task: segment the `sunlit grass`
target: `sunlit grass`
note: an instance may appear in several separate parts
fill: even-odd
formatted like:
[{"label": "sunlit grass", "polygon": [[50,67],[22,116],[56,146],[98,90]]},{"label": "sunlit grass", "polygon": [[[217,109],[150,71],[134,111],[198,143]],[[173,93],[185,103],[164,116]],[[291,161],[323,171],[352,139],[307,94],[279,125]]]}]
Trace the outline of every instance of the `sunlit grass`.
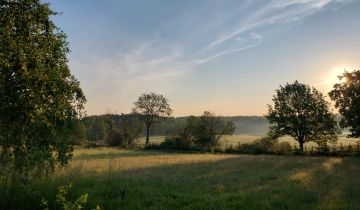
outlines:
[{"label": "sunlit grass", "polygon": [[[254,142],[255,140],[260,138],[264,136],[256,135],[232,135],[230,136],[224,136],[221,140],[221,145],[224,147],[231,146],[229,145],[235,146],[239,144],[246,144]],[[337,141],[336,146],[340,146],[341,145],[345,146],[350,145],[354,145],[360,139],[354,138],[347,138],[346,136],[342,135],[343,136],[339,136],[338,143]],[[158,144],[165,140],[165,136],[153,136],[151,137],[150,138],[150,143]],[[289,142],[292,146],[298,146],[298,142],[297,142],[291,137],[287,136],[279,139],[279,141]],[[305,148],[309,148],[318,146],[313,142],[309,142],[305,144]],[[136,140],[137,144],[142,146],[145,142],[145,138],[143,137]]]},{"label": "sunlit grass", "polygon": [[52,177],[37,181],[23,189],[10,188],[0,192],[0,204],[12,207],[7,209],[39,209],[39,203],[44,196],[53,205],[58,186],[73,182],[74,187],[69,196],[75,198],[84,193],[89,193],[89,207],[98,204],[105,209],[350,209],[360,209],[360,178],[360,158],[341,157],[287,156],[253,155],[207,154],[168,153],[155,151],[125,150],[105,147],[88,149],[79,148],[74,151],[74,158],[66,168],[58,169]]}]

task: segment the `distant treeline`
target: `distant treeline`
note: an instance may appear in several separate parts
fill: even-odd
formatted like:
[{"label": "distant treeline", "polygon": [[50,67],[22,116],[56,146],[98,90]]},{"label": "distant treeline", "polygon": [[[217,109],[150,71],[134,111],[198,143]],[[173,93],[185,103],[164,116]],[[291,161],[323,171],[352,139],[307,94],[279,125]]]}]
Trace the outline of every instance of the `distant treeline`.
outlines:
[{"label": "distant treeline", "polygon": [[[115,128],[121,128],[123,122],[132,117],[134,115],[124,114],[107,114],[101,115],[88,116],[82,119],[78,124],[76,131],[78,138],[87,140],[92,141],[101,141],[105,139],[110,128],[110,126],[115,126]],[[235,134],[263,135],[268,131],[269,124],[266,118],[261,116],[227,116],[225,117],[220,117],[226,120],[232,121],[236,127]],[[162,117],[156,125],[150,129],[150,134],[153,136],[168,136],[177,135],[184,127],[186,123],[187,117]],[[145,136],[145,124],[144,129],[143,135]]]}]

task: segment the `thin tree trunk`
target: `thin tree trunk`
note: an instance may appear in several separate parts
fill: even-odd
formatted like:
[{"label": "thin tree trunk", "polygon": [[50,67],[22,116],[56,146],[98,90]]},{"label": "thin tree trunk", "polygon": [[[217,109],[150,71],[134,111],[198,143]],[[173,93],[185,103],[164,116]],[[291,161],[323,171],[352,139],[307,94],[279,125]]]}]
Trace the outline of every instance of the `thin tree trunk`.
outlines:
[{"label": "thin tree trunk", "polygon": [[300,147],[300,149],[303,153],[304,149],[304,142],[303,141],[299,141]]},{"label": "thin tree trunk", "polygon": [[146,125],[146,145],[150,144],[149,143],[149,138],[150,126],[148,125]]}]

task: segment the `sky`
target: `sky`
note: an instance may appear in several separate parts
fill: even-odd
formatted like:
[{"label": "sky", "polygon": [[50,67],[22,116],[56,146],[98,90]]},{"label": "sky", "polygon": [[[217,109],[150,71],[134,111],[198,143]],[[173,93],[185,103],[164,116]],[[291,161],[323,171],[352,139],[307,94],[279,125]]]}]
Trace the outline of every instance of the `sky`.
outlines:
[{"label": "sky", "polygon": [[326,95],[337,80],[337,76],[345,69],[349,71],[360,68],[360,0],[195,0],[76,0],[47,0],[53,10],[63,13],[52,18],[57,26],[66,33],[71,52],[68,56],[71,71],[79,81],[87,98],[86,111],[87,115],[109,113],[130,113],[133,103],[141,94],[153,92],[161,94],[168,98],[176,116],[199,115],[207,110],[219,115],[262,115],[267,113],[267,104],[272,104],[272,97],[279,86],[297,80],[315,87]]}]

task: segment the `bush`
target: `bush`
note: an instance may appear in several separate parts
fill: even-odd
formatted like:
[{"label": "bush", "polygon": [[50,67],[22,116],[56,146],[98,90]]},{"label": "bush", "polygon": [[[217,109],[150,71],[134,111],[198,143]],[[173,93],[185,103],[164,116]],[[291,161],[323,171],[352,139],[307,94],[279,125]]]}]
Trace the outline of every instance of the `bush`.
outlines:
[{"label": "bush", "polygon": [[253,143],[247,144],[242,144],[238,145],[238,149],[240,153],[253,154],[259,154],[266,153],[270,153],[271,149],[276,142],[273,140],[267,137],[263,137],[254,141]]},{"label": "bush", "polygon": [[125,145],[125,140],[123,136],[120,132],[120,131],[114,128],[109,131],[107,136],[106,141],[110,146],[117,146],[124,147]]},{"label": "bush", "polygon": [[194,146],[192,142],[187,138],[183,138],[179,136],[173,136],[171,137],[166,137],[164,141],[159,145],[160,148],[169,149],[175,149],[186,150],[190,150],[194,148]]},{"label": "bush", "polygon": [[271,153],[277,154],[288,155],[293,153],[292,147],[290,143],[288,142],[274,142],[276,143],[272,145],[271,149]]},{"label": "bush", "polygon": [[237,148],[237,152],[239,153],[252,154],[292,154],[293,152],[291,145],[287,142],[279,142],[268,137],[263,137],[261,138],[256,140],[252,143],[248,144],[239,144]]},{"label": "bush", "polygon": [[[70,201],[68,197],[69,192],[73,186],[72,183],[68,183],[68,184],[64,186],[60,186],[58,189],[58,194],[57,192],[56,197],[57,209],[70,210],[77,210],[86,209],[88,201],[88,197],[89,197],[87,193],[85,194],[80,195],[76,200],[72,201]],[[49,209],[49,205],[48,201],[43,198],[40,205],[44,210],[48,210]],[[98,205],[92,210],[101,210],[101,209]]]}]

